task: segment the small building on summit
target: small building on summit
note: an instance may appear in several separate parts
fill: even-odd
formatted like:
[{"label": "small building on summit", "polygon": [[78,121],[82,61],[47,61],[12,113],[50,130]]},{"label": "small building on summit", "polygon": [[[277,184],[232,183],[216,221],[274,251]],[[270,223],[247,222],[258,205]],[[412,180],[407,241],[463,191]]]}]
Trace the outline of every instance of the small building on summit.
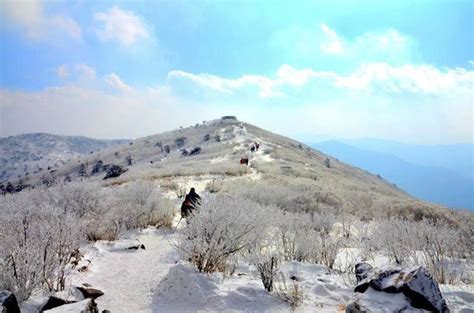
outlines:
[{"label": "small building on summit", "polygon": [[238,121],[236,117],[237,116],[222,116],[221,119],[221,121],[225,122],[226,121],[234,121],[232,122]]}]

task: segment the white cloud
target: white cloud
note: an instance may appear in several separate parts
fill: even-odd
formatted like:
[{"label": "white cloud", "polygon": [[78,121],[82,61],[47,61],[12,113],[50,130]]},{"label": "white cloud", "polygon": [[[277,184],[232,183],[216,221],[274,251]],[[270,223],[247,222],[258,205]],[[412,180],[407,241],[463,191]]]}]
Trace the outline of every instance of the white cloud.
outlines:
[{"label": "white cloud", "polygon": [[212,89],[224,93],[231,94],[248,87],[256,87],[259,91],[259,96],[263,98],[268,98],[284,96],[284,93],[278,87],[291,86],[296,87],[304,85],[313,79],[320,78],[326,79],[335,76],[330,72],[319,72],[309,69],[298,70],[288,65],[283,65],[278,69],[276,78],[272,78],[261,75],[249,75],[247,74],[235,79],[230,79],[208,74],[194,74],[183,71],[170,71],[168,74],[168,79],[179,78],[188,80],[200,86]]},{"label": "white cloud", "polygon": [[144,22],[136,15],[132,12],[123,10],[117,7],[113,7],[109,11],[97,13],[94,15],[96,20],[102,23],[101,27],[97,31],[98,37],[104,41],[116,41],[123,46],[132,46],[137,40],[149,38],[150,34]]},{"label": "white cloud", "polygon": [[72,38],[76,39],[80,39],[82,35],[82,32],[80,27],[78,23],[71,18],[69,17],[57,15],[50,18],[46,21],[46,26],[47,24],[48,29],[54,29],[59,30],[65,33],[70,35]]},{"label": "white cloud", "polygon": [[221,92],[231,94],[235,91],[250,86],[255,86],[259,88],[261,97],[271,97],[281,95],[277,92],[273,92],[273,88],[274,82],[270,79],[266,77],[258,75],[243,75],[242,77],[235,79],[230,79],[208,74],[194,74],[183,71],[170,71],[168,74],[168,79],[175,78],[182,78],[193,82],[200,86],[212,89]]},{"label": "white cloud", "polygon": [[335,31],[330,28],[325,24],[321,24],[320,26],[326,38],[326,40],[320,44],[320,48],[322,52],[329,54],[340,54],[344,52],[343,42],[342,40]]},{"label": "white cloud", "polygon": [[75,69],[81,79],[94,80],[96,79],[96,73],[95,69],[87,65],[83,64],[77,64],[75,67]]},{"label": "white cloud", "polygon": [[71,85],[48,88],[40,91],[13,91],[0,89],[0,120],[0,137],[16,134],[39,131],[70,135],[82,135],[100,138],[134,138],[158,133],[176,128],[181,125],[192,125],[197,122],[218,116],[224,112],[214,111],[179,100],[169,93],[169,89],[161,86],[141,89],[131,93],[110,94],[96,87],[84,87]]},{"label": "white cloud", "polygon": [[417,63],[421,61],[420,50],[415,39],[395,29],[384,29],[377,31],[362,32],[350,37],[324,23],[310,27],[298,27],[294,26],[274,32],[269,40],[269,45],[278,50],[279,55],[283,55],[288,62],[310,64],[323,64],[328,68],[342,70],[353,69],[354,66],[362,63],[383,62],[395,65],[400,65],[410,63]]},{"label": "white cloud", "polygon": [[396,53],[407,52],[413,44],[410,38],[393,29],[389,29],[381,32],[366,32],[352,39],[344,38],[326,24],[321,24],[320,27],[323,33],[323,39],[319,46],[322,53],[350,57],[369,57],[376,58],[393,56]]},{"label": "white cloud", "polygon": [[[1,136],[38,131],[109,138],[132,137],[144,136],[230,114],[275,132],[298,138],[333,137],[376,137],[422,143],[444,143],[471,142],[474,129],[472,99],[473,70],[441,68],[426,65],[420,66],[410,65],[397,67],[378,63],[363,66],[351,73],[344,75],[310,69],[297,69],[289,65],[282,65],[273,76],[255,75],[246,75],[233,79],[207,74],[194,74],[182,71],[171,71],[166,85],[143,88],[130,87],[115,72],[104,76],[104,82],[121,93],[105,88],[102,80],[93,80],[90,85],[78,83],[44,89],[39,91],[20,91],[0,90]],[[200,90],[207,90],[209,94],[186,94],[190,89],[188,84],[182,93],[178,87],[182,80],[195,85]],[[66,68],[77,75],[75,65]]]},{"label": "white cloud", "polygon": [[131,90],[133,89],[124,82],[122,80],[118,75],[114,73],[111,73],[104,76],[104,81],[110,86],[115,89],[117,89],[123,92],[133,91]]},{"label": "white cloud", "polygon": [[63,15],[48,15],[44,13],[43,3],[39,0],[30,0],[26,1],[1,1],[0,7],[4,16],[8,21],[24,30],[28,38],[35,40],[50,40],[59,36],[65,35],[76,40],[80,39],[82,36],[82,32],[78,23],[70,17]]},{"label": "white cloud", "polygon": [[283,96],[284,92],[280,89],[286,87],[303,88],[304,86],[316,81],[342,89],[355,90],[377,93],[399,94],[404,93],[426,94],[457,93],[472,93],[472,87],[474,83],[474,71],[470,71],[463,68],[451,68],[441,69],[428,65],[412,65],[394,66],[384,63],[371,63],[362,65],[352,73],[344,75],[328,71],[319,71],[307,68],[299,70],[289,65],[282,65],[278,70],[275,78],[259,75],[244,75],[235,79],[230,79],[208,74],[194,74],[182,71],[172,71],[168,74],[168,78],[178,78],[185,79],[204,87],[226,93],[234,93],[247,86],[254,86],[258,88],[261,97],[268,97]]},{"label": "white cloud", "polygon": [[69,69],[67,65],[64,64],[56,68],[56,73],[59,78],[64,78],[68,77],[70,73],[69,74]]},{"label": "white cloud", "polygon": [[360,66],[358,70],[347,76],[337,76],[335,80],[334,85],[339,87],[359,90],[380,91],[391,93],[404,93],[402,92],[432,94],[451,93],[451,94],[464,92],[472,94],[474,82],[474,71],[470,71],[463,68],[451,68],[439,69],[430,65],[406,65],[395,67],[385,63],[372,63]]},{"label": "white cloud", "polygon": [[73,65],[63,64],[56,68],[56,73],[59,78],[64,79],[68,78],[72,78],[78,81],[84,81],[82,82],[92,81],[96,79],[96,72],[94,68],[85,64],[77,64]]}]

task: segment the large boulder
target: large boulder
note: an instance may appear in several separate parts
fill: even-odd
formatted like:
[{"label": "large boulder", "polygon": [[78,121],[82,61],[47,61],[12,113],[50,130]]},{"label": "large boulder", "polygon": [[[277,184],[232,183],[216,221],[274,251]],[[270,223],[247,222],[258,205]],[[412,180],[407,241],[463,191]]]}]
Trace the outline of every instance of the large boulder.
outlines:
[{"label": "large boulder", "polygon": [[20,308],[19,308],[17,300],[15,296],[12,292],[5,290],[0,292],[0,303],[1,313],[20,313]]},{"label": "large boulder", "polygon": [[84,313],[98,313],[99,311],[96,302],[92,299],[86,299],[81,301],[63,305],[46,311],[46,312],[53,313],[79,312]]},{"label": "large boulder", "polygon": [[356,265],[356,276],[358,283],[354,290],[355,292],[364,293],[370,288],[376,291],[388,293],[402,293],[409,301],[412,307],[430,311],[444,313],[449,312],[446,302],[442,296],[438,284],[424,267],[416,267],[405,269],[394,267],[383,269],[375,269],[366,263],[360,263]]}]

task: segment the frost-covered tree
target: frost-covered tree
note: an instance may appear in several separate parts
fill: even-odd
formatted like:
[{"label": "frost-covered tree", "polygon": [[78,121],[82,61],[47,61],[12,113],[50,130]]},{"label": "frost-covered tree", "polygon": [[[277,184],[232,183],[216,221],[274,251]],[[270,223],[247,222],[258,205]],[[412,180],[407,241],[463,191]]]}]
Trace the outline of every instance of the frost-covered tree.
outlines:
[{"label": "frost-covered tree", "polygon": [[450,265],[463,249],[460,245],[462,236],[460,230],[455,227],[439,221],[435,223],[434,221],[426,220],[420,222],[416,222],[394,219],[392,220],[379,222],[371,235],[371,241],[373,246],[386,255],[395,263],[403,265],[424,265],[441,284],[459,278],[460,273],[456,273]]},{"label": "frost-covered tree", "polygon": [[205,272],[210,273],[224,270],[229,257],[235,254],[249,249],[255,245],[258,237],[262,235],[260,231],[260,224],[265,223],[266,213],[272,209],[261,205],[253,201],[245,199],[240,199],[227,196],[212,196],[205,199],[197,211],[187,222],[187,227],[183,229],[183,239],[178,242],[177,247],[182,258],[189,261],[195,265],[200,272]]},{"label": "frost-covered tree", "polygon": [[78,248],[83,241],[84,237],[83,230],[76,214],[57,205],[57,201],[51,200],[55,197],[46,189],[38,188],[34,190],[26,191],[1,199],[0,208],[0,240],[1,244],[0,249],[0,280],[2,287],[13,291],[22,300],[26,300],[34,289],[43,286],[50,290],[62,290],[68,273],[68,265],[72,252]]}]

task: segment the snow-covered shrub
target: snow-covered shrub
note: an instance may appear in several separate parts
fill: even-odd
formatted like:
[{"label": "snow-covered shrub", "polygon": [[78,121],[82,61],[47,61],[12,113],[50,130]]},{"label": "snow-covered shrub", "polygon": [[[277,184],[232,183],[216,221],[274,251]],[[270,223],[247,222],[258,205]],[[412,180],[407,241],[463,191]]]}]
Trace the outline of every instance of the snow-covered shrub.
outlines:
[{"label": "snow-covered shrub", "polygon": [[276,230],[279,241],[279,246],[282,251],[282,256],[285,261],[291,261],[293,260],[303,262],[312,261],[317,258],[316,256],[319,250],[320,242],[318,238],[319,234],[312,223],[310,214],[288,213],[281,216]]},{"label": "snow-covered shrub", "polygon": [[426,220],[419,222],[413,222],[395,219],[387,221],[380,221],[372,234],[371,239],[377,249],[381,251],[391,259],[394,263],[405,265],[421,265],[426,267],[439,283],[445,283],[452,282],[459,279],[461,274],[458,268],[462,265],[458,262],[456,265],[457,269],[452,266],[459,253],[463,249],[460,245],[461,239],[461,232],[456,228],[448,225],[442,222],[437,222]]},{"label": "snow-covered shrub", "polygon": [[221,180],[217,180],[213,179],[213,180],[209,182],[206,186],[205,190],[211,193],[216,193],[220,191],[222,187],[223,183]]},{"label": "snow-covered shrub", "polygon": [[259,229],[260,236],[257,239],[254,246],[250,248],[246,254],[246,257],[250,264],[253,264],[256,268],[260,275],[261,280],[265,289],[271,293],[273,290],[273,283],[278,271],[283,255],[278,229],[281,223],[282,213],[278,210],[268,210],[267,215],[265,219],[265,223],[260,224]]},{"label": "snow-covered shrub", "polygon": [[472,259],[474,255],[474,214],[468,211],[457,211],[458,216],[457,218],[459,221],[458,226],[461,236],[460,242],[459,242],[461,249],[460,253],[460,257],[468,259]]},{"label": "snow-covered shrub", "polygon": [[211,273],[217,271],[223,271],[230,256],[247,249],[248,250],[256,244],[257,238],[261,235],[260,226],[265,223],[265,218],[271,214],[272,208],[268,208],[248,199],[243,199],[226,196],[213,196],[204,199],[196,214],[189,219],[187,227],[183,229],[183,239],[178,242],[177,248],[182,258],[189,261],[195,265],[200,272],[204,272]]},{"label": "snow-covered shrub", "polygon": [[274,294],[280,299],[288,303],[293,311],[303,302],[303,296],[304,296],[302,288],[300,288],[298,281],[292,279],[290,283],[288,283],[283,273],[279,273],[276,278],[276,282],[274,285]]},{"label": "snow-covered shrub", "polygon": [[145,181],[134,181],[125,184],[114,189],[109,200],[113,205],[111,210],[106,213],[106,217],[113,221],[118,231],[139,228],[144,228],[148,226],[163,227],[169,227],[174,217],[174,211],[172,203],[168,200],[164,199],[161,195],[160,189],[153,182]]},{"label": "snow-covered shrub", "polygon": [[59,184],[53,188],[49,189],[46,194],[50,196],[50,200],[58,206],[66,210],[80,218],[87,217],[96,216],[97,211],[100,206],[100,187],[97,183],[72,182],[65,184]]},{"label": "snow-covered shrub", "polygon": [[66,278],[70,268],[68,267],[72,254],[84,240],[83,229],[77,214],[73,211],[57,204],[62,202],[54,197],[58,195],[51,190],[38,188],[2,198],[0,205],[0,243],[0,276],[1,288],[11,290],[22,300],[27,299],[33,290],[43,285],[49,290],[63,290]]},{"label": "snow-covered shrub", "polygon": [[330,214],[325,215],[301,213],[286,213],[281,217],[276,230],[279,237],[279,245],[282,251],[284,260],[289,261],[311,262],[323,264],[332,269],[343,238],[342,234],[333,231],[333,226],[336,220],[334,216]]},{"label": "snow-covered shrub", "polygon": [[264,184],[254,181],[228,181],[223,184],[222,191],[231,193],[237,196],[251,199],[264,205],[274,205],[279,207],[286,211],[310,213],[315,212],[320,214],[324,214],[328,211],[332,212],[341,206],[341,202],[336,195],[326,192],[322,192],[314,188],[314,181],[306,178],[293,178],[288,181],[281,179],[270,179]]},{"label": "snow-covered shrub", "polygon": [[423,221],[416,226],[417,240],[419,246],[415,248],[422,250],[422,262],[436,279],[440,283],[452,283],[460,279],[460,275],[459,268],[461,264],[457,264],[453,267],[452,265],[457,262],[453,259],[458,256],[457,252],[461,249],[459,245],[461,237],[459,230],[442,223],[435,224],[431,221]]},{"label": "snow-covered shrub", "polygon": [[342,237],[335,235],[321,235],[321,243],[320,262],[329,268],[333,269],[336,258],[342,243]]},{"label": "snow-covered shrub", "polygon": [[380,221],[372,233],[371,240],[375,248],[385,254],[391,261],[401,265],[408,263],[411,253],[416,247],[417,234],[416,233],[416,224],[403,220],[394,219],[392,220]]}]

